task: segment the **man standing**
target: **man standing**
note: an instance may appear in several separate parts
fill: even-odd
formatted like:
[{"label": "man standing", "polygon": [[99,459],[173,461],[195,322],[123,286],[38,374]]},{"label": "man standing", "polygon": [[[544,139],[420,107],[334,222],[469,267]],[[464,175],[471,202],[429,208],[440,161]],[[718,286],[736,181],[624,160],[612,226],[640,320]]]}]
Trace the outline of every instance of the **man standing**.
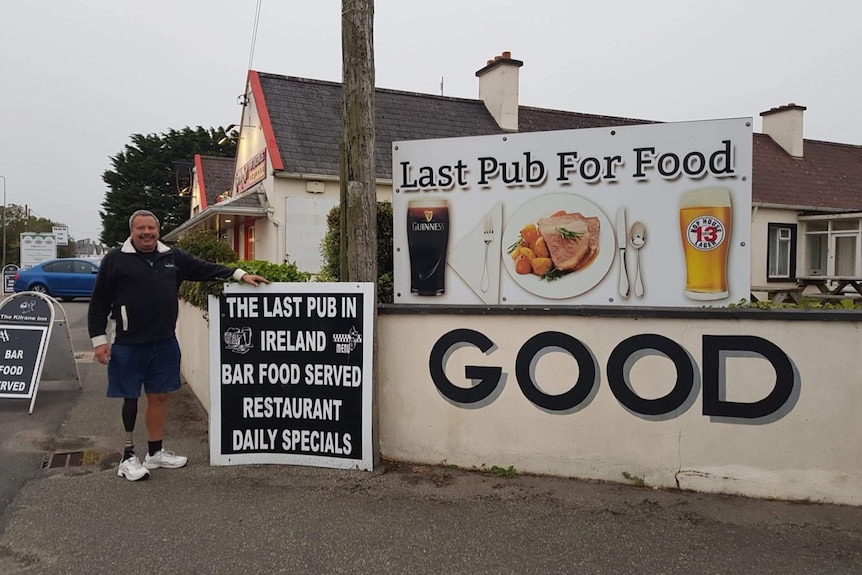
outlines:
[{"label": "man standing", "polygon": [[[108,397],[123,398],[122,420],[128,437],[117,475],[135,481],[148,478],[150,469],[184,467],[188,460],[162,448],[168,393],[180,389],[180,351],[175,332],[178,310],[178,290],[183,280],[202,281],[231,278],[254,286],[269,282],[265,278],[203,260],[179,249],[170,247],[160,242],[159,221],[151,211],[137,210],[129,218],[130,236],[123,245],[110,251],[102,260],[88,310],[88,328],[97,361],[108,366]],[[132,437],[138,410],[137,406],[142,386],[147,396],[146,419],[148,451],[143,464],[135,454]],[[115,321],[113,347],[107,337],[107,320],[109,315]]]}]

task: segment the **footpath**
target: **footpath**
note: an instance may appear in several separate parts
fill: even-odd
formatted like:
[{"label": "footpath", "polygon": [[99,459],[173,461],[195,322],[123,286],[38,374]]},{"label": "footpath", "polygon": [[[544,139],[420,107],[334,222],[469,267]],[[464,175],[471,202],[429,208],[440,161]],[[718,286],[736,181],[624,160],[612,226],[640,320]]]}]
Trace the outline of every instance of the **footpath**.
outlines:
[{"label": "footpath", "polygon": [[[123,439],[119,401],[105,398],[106,369],[85,356],[78,365],[84,385],[82,391],[41,390],[34,415],[0,407],[4,425],[24,427],[40,415],[40,402],[50,393],[64,393],[71,404],[61,426],[44,432],[22,431],[0,439],[1,448],[29,454],[29,460],[52,461],[55,453],[80,452],[80,456],[34,472],[0,511],[0,575],[71,574],[272,574],[276,573],[545,574],[862,574],[862,508],[759,500],[542,477],[494,475],[489,469],[462,470],[446,467],[383,462],[371,473],[289,466],[209,466],[207,413],[187,386],[171,398],[165,447],[190,458],[188,467],[177,470],[156,469],[146,481],[130,482],[115,475]],[[136,433],[138,452],[146,446],[142,403]],[[73,341],[84,341],[82,321],[75,321]]]}]

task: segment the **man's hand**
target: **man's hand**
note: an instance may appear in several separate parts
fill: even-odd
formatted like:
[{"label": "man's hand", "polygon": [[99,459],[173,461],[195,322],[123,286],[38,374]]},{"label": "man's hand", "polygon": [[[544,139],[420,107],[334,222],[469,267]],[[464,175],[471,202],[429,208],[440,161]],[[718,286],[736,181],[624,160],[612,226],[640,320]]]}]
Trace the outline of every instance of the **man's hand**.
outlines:
[{"label": "man's hand", "polygon": [[242,276],[241,281],[245,283],[256,287],[262,283],[270,283],[267,279],[263,277],[258,275],[250,274],[247,273]]},{"label": "man's hand", "polygon": [[110,359],[111,352],[110,351],[110,344],[103,344],[95,347],[95,358],[98,362],[102,364],[107,365]]}]

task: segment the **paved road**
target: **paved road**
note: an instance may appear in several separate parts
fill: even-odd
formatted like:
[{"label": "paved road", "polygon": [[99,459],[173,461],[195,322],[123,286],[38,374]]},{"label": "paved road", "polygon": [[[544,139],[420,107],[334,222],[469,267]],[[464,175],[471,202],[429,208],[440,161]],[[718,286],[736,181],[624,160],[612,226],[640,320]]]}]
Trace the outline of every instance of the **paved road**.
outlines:
[{"label": "paved road", "polygon": [[[123,438],[117,401],[104,398],[105,368],[99,364],[81,363],[84,391],[59,389],[40,393],[35,416],[16,406],[0,405],[3,497],[15,499],[0,509],[0,573],[5,575],[135,573],[184,574],[356,573],[679,574],[862,574],[862,508],[766,501],[529,476],[502,478],[486,473],[441,467],[386,463],[371,473],[282,466],[209,467],[206,414],[187,387],[176,395],[169,413],[167,447],[192,458],[183,470],[155,470],[150,480],[133,484],[117,477],[114,466]],[[46,449],[83,449],[88,455],[88,465],[51,470],[38,468]],[[75,342],[86,342],[81,321],[86,303],[67,303]],[[138,444],[144,444],[143,426],[139,425]],[[7,472],[6,460],[14,462],[15,473]]]}]

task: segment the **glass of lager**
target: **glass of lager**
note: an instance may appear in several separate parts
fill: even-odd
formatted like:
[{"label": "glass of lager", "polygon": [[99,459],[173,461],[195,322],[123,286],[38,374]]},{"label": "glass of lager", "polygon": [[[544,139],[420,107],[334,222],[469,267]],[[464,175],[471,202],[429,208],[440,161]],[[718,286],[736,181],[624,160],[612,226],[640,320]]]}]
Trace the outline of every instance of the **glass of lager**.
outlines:
[{"label": "glass of lager", "polygon": [[730,192],[725,188],[712,187],[688,191],[680,197],[679,221],[681,237],[686,265],[686,278],[685,295],[692,300],[716,300],[728,297],[727,276],[727,261],[732,225],[732,209]]},{"label": "glass of lager", "polygon": [[445,273],[449,234],[449,208],[447,199],[409,200],[407,208],[407,236],[409,252],[411,276],[411,293],[421,296],[431,296],[440,295],[445,292]]}]

